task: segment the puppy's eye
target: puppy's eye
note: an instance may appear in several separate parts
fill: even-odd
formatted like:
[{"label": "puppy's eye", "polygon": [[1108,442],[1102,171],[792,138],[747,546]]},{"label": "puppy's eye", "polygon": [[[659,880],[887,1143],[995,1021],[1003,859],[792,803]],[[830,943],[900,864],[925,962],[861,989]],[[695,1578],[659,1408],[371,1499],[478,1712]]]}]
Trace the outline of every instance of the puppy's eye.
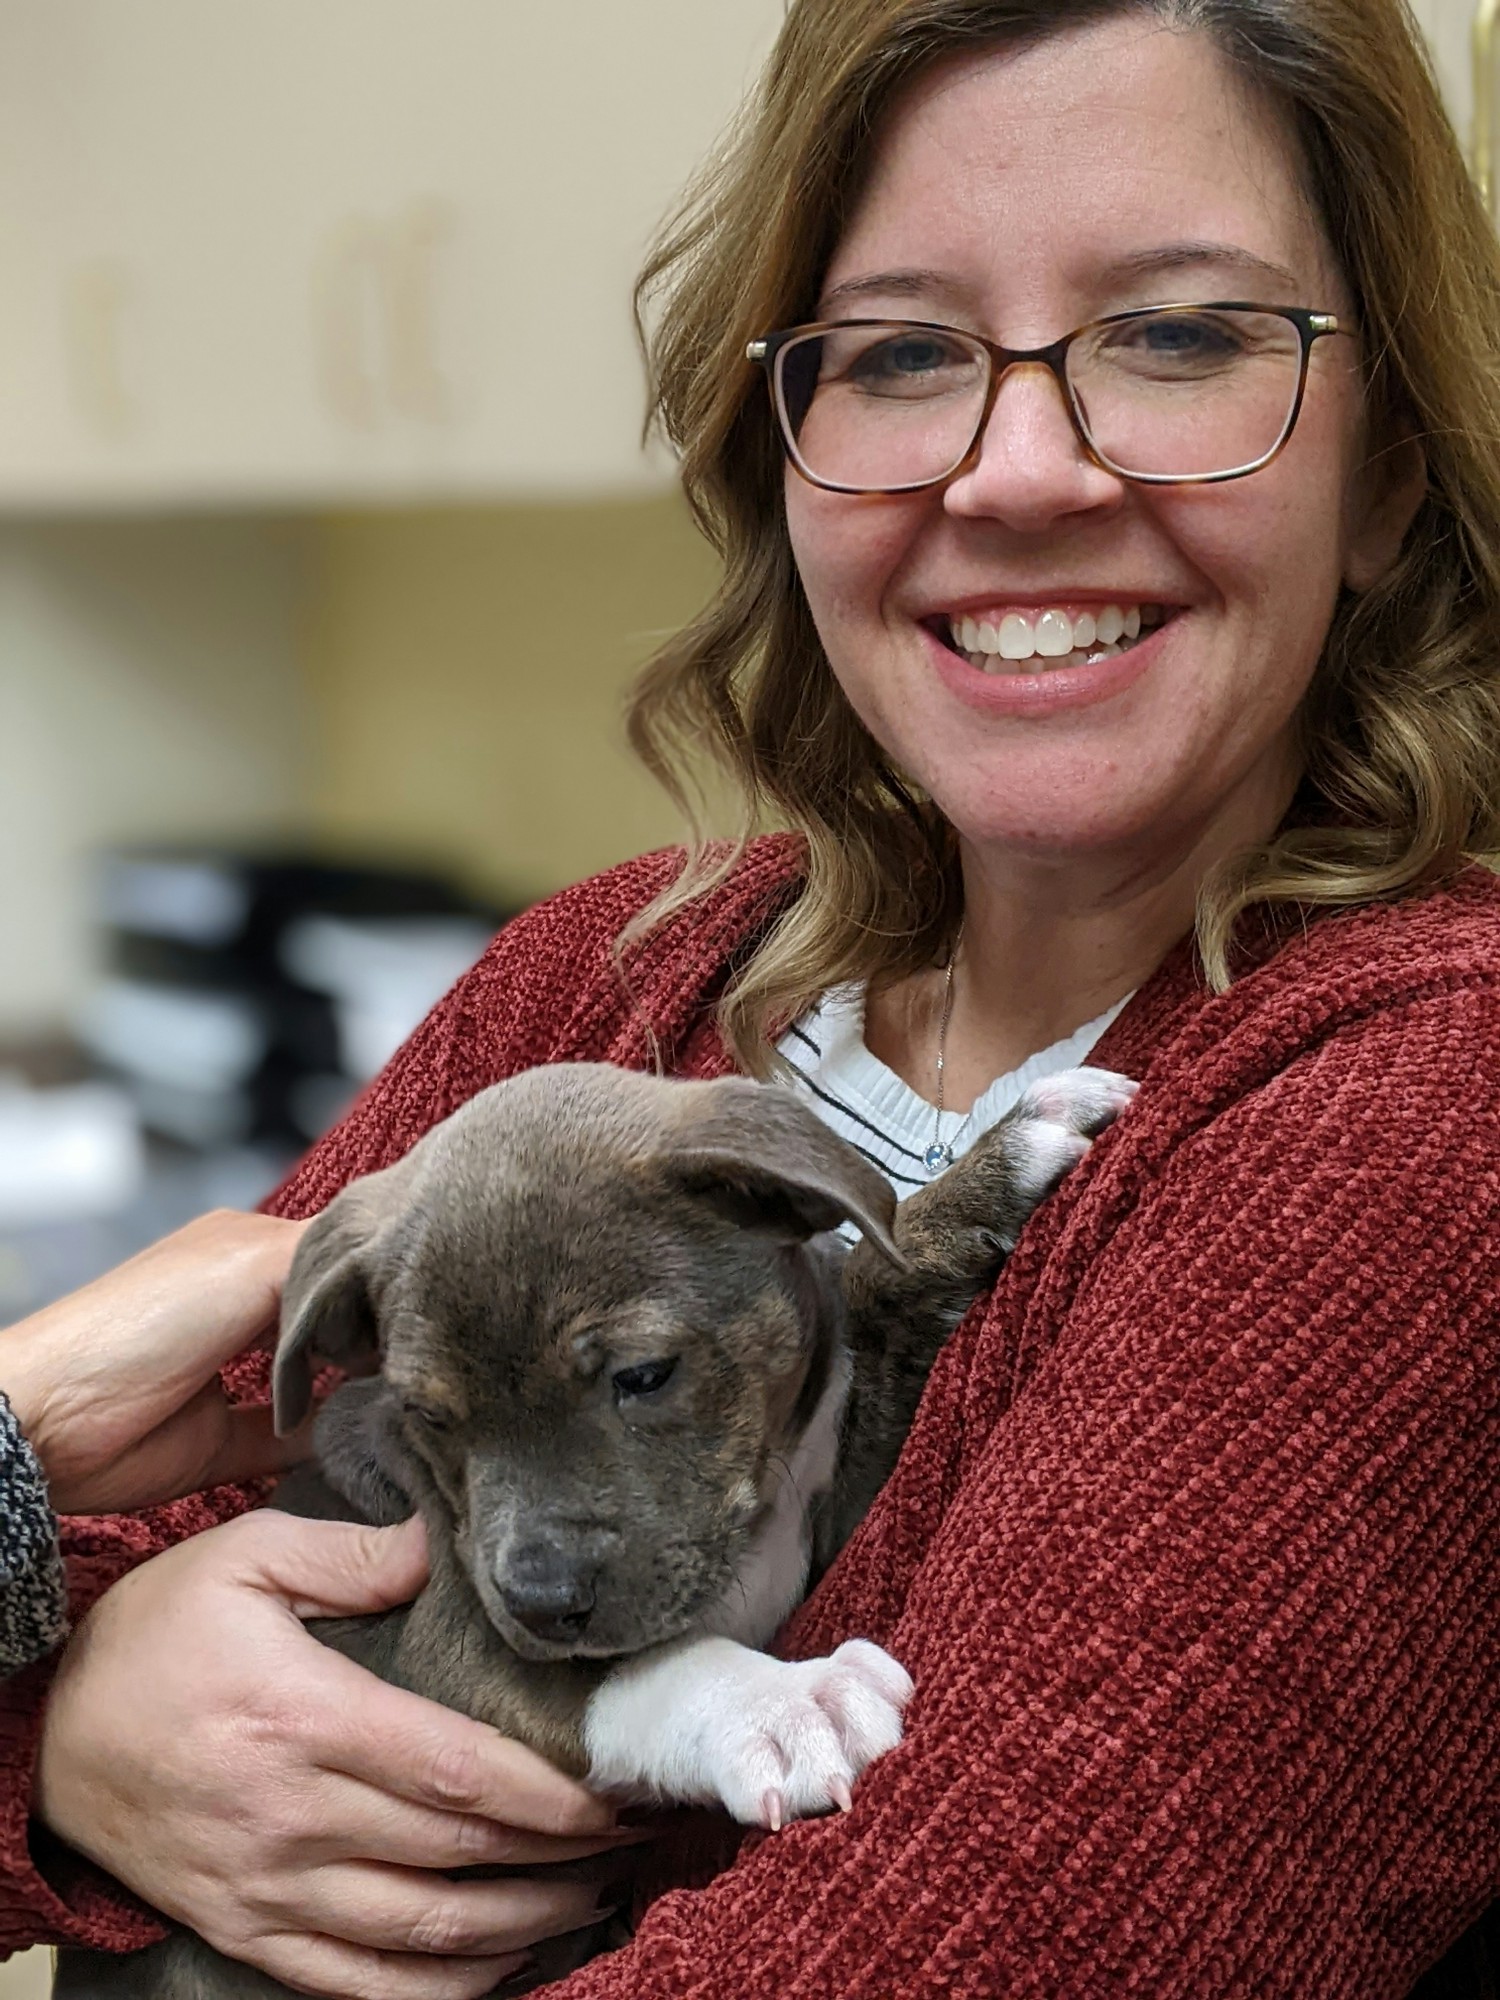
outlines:
[{"label": "puppy's eye", "polygon": [[611,1378],[616,1400],[646,1398],[663,1388],[675,1371],[678,1362],[674,1357],[640,1364],[616,1371]]},{"label": "puppy's eye", "polygon": [[431,1405],[407,1399],[403,1404],[404,1412],[424,1428],[437,1433],[449,1431],[452,1426],[452,1419],[447,1413]]}]

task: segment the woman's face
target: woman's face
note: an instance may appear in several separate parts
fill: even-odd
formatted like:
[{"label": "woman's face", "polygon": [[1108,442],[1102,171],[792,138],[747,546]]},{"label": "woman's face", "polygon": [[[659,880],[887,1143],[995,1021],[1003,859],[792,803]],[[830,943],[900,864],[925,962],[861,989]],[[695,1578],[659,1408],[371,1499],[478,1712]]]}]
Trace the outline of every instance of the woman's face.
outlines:
[{"label": "woman's face", "polygon": [[[1366,472],[1357,342],[1338,335],[1315,342],[1298,428],[1281,454],[1258,473],[1216,486],[1131,486],[1085,457],[1050,372],[1023,366],[1005,376],[977,460],[945,486],[902,496],[846,496],[815,489],[788,468],[786,495],[791,540],[813,615],[838,682],[885,751],[927,790],[970,846],[1050,857],[1117,855],[1127,873],[1170,868],[1183,853],[1271,831],[1294,785],[1293,717],[1318,660],[1341,582],[1366,588],[1393,558],[1418,496]],[[1131,16],[1014,52],[966,60],[927,77],[891,113],[865,194],[827,272],[817,318],[889,317],[947,322],[1018,349],[1041,346],[1088,319],[1141,305],[1234,299],[1351,314],[1351,302],[1298,180],[1296,153],[1279,119],[1240,86],[1207,39]],[[1095,620],[1106,604],[1147,613],[1139,641],[1095,665],[973,664],[947,644],[951,621],[1036,620],[1047,607]]]}]

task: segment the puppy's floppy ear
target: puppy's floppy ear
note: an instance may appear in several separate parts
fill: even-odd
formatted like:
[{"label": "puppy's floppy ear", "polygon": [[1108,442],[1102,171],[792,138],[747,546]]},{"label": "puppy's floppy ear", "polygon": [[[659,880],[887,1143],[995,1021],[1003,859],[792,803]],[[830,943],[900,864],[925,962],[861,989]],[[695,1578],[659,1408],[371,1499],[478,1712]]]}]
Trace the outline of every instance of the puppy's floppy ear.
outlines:
[{"label": "puppy's floppy ear", "polygon": [[379,1379],[346,1383],[335,1389],[322,1406],[315,1430],[318,1462],[324,1481],[375,1525],[389,1525],[409,1518],[415,1507],[410,1495],[410,1456],[401,1439],[395,1396],[388,1383]]},{"label": "puppy's floppy ear", "polygon": [[703,1094],[689,1105],[669,1144],[667,1171],[685,1188],[704,1197],[741,1224],[805,1238],[851,1220],[895,1265],[906,1266],[890,1232],[897,1201],[888,1179],[853,1147],[838,1137],[791,1089],[729,1078],[713,1085],[694,1087]]},{"label": "puppy's floppy ear", "polygon": [[356,1375],[373,1373],[379,1366],[378,1328],[368,1289],[367,1256],[395,1198],[394,1169],[361,1179],[339,1194],[305,1232],[296,1249],[282,1299],[280,1336],[273,1368],[273,1407],[276,1433],[283,1436],[300,1425],[310,1407],[315,1361],[333,1363]]}]

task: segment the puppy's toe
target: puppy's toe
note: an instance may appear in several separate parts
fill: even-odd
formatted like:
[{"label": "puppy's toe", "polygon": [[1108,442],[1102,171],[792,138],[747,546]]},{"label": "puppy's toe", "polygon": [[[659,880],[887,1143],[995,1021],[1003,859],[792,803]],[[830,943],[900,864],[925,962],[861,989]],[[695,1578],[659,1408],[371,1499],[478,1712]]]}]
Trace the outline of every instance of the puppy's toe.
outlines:
[{"label": "puppy's toe", "polygon": [[776,1723],[776,1736],[788,1769],[781,1789],[788,1819],[825,1813],[852,1796],[852,1787],[866,1759],[856,1764],[850,1757],[841,1720],[824,1702],[820,1685],[805,1685],[786,1705]]},{"label": "puppy's toe", "polygon": [[849,1809],[849,1785],[877,1757],[897,1746],[902,1736],[902,1712],[912,1692],[912,1680],[899,1663],[869,1641],[847,1641],[830,1658],[801,1664],[807,1693],[832,1727],[837,1749],[833,1755],[821,1731],[810,1730],[797,1742],[796,1765],[805,1783],[806,1811],[823,1811],[830,1803]]},{"label": "puppy's toe", "polygon": [[876,1691],[899,1712],[910,1699],[914,1685],[910,1675],[902,1665],[881,1647],[866,1639],[852,1639],[841,1644],[830,1658],[832,1664],[850,1671]]},{"label": "puppy's toe", "polygon": [[1087,1154],[1092,1141],[1068,1123],[1022,1112],[1006,1134],[1006,1160],[1012,1174],[1014,1195],[1028,1212]]},{"label": "puppy's toe", "polygon": [[894,1747],[901,1740],[903,1711],[913,1692],[912,1679],[899,1662],[870,1641],[854,1640],[843,1643],[831,1657],[818,1695],[819,1703],[838,1726],[846,1754],[857,1776],[870,1761]]},{"label": "puppy's toe", "polygon": [[763,1689],[756,1700],[739,1711],[727,1711],[722,1718],[714,1762],[717,1791],[726,1809],[742,1823],[776,1828],[792,1819],[827,1811],[841,1791],[846,1794],[856,1774],[844,1750],[840,1726],[820,1704],[805,1680],[790,1667],[783,1669],[789,1677],[780,1687]]},{"label": "puppy's toe", "polygon": [[1095,1138],[1128,1106],[1139,1088],[1135,1081],[1121,1074],[1097,1068],[1084,1067],[1055,1074],[1030,1087],[1018,1103],[1017,1110],[1044,1122],[1057,1124],[1087,1139]]}]

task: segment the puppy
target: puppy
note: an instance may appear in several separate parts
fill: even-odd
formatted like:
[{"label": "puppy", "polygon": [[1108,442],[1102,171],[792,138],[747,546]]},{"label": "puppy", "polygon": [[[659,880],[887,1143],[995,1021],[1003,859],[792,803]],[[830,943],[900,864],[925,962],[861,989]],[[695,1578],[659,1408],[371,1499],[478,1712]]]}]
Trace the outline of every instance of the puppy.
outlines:
[{"label": "puppy", "polygon": [[[310,1409],[315,1365],[333,1362],[356,1378],[331,1394],[318,1421],[318,1472],[284,1481],[278,1505],[386,1524],[420,1509],[427,1525],[431,1579],[413,1605],[368,1619],[317,1621],[309,1629],[385,1678],[479,1718],[615,1797],[720,1804],[742,1822],[767,1826],[849,1804],[864,1766],[898,1741],[911,1681],[889,1654],[856,1638],[825,1659],[786,1664],[759,1652],[843,1545],[892,1468],[939,1346],[1008,1255],[1027,1216],[1128,1100],[1135,1086],[1104,1071],[1071,1071],[1036,1087],[940,1179],[898,1206],[887,1180],[792,1092],[745,1081],[671,1082],[590,1064],[539,1068],[487,1090],[426,1136],[401,1163],[349,1186],[303,1236],[286,1288],[273,1388],[278,1429],[293,1429]],[[56,1993],[165,2000],[259,2000],[288,1990],[184,1933],[130,1958],[61,1951]],[[559,1976],[598,1945],[581,1932],[538,1969],[534,1983]],[[862,1234],[852,1251],[835,1231],[851,1222]]]}]

